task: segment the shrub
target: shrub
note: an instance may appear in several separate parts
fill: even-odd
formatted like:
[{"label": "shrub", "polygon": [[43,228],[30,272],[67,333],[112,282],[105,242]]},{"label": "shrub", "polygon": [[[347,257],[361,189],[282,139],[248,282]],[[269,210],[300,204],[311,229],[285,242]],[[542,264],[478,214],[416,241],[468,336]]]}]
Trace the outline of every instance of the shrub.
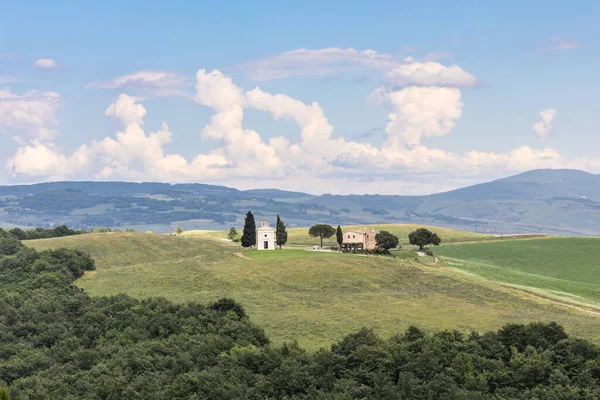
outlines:
[{"label": "shrub", "polygon": [[0,383],[0,400],[10,400],[10,395],[8,387]]},{"label": "shrub", "polygon": [[231,311],[238,315],[241,318],[246,317],[245,311],[243,307],[232,299],[228,298],[222,298],[211,305],[210,308],[217,311],[222,312],[227,312]]}]

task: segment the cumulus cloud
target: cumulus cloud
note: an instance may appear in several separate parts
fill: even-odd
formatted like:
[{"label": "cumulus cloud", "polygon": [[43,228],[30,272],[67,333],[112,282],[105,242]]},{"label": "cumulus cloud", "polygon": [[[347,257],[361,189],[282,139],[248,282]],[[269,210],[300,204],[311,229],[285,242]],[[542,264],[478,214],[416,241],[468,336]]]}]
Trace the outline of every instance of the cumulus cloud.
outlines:
[{"label": "cumulus cloud", "polygon": [[[435,86],[410,86],[400,89],[380,88],[378,95],[391,108],[386,129],[388,140],[380,147],[335,136],[333,129],[318,102],[306,103],[283,94],[271,94],[259,88],[245,90],[237,86],[232,79],[219,71],[199,70],[196,76],[195,102],[214,111],[211,120],[203,129],[202,138],[220,143],[216,149],[190,157],[167,153],[166,148],[174,138],[166,122],[155,131],[148,131],[145,126],[146,109],[136,97],[122,94],[105,111],[105,115],[118,121],[121,128],[113,135],[77,148],[70,154],[47,140],[37,138],[28,143],[21,142],[7,164],[12,176],[31,176],[57,178],[90,177],[101,179],[157,180],[176,182],[197,181],[225,184],[241,187],[274,187],[315,192],[362,193],[368,192],[393,193],[420,193],[453,188],[456,182],[448,177],[447,171],[453,171],[463,185],[472,179],[535,168],[600,168],[600,160],[567,160],[552,148],[535,149],[524,146],[505,153],[471,151],[462,155],[423,145],[423,138],[446,135],[463,113],[460,88]],[[300,139],[294,140],[280,136],[266,140],[258,132],[244,127],[244,113],[249,109],[267,113],[273,118],[295,123],[300,131]],[[424,178],[436,185],[422,185]]]},{"label": "cumulus cloud", "polygon": [[55,136],[57,132],[52,127],[57,124],[56,113],[60,104],[60,95],[55,92],[46,92],[30,91],[20,95],[15,94],[6,89],[0,89],[0,131],[6,128],[23,131],[28,134],[43,139],[49,139]]},{"label": "cumulus cloud", "polygon": [[218,110],[222,110],[236,106],[243,106],[245,100],[242,90],[235,85],[230,77],[226,76],[218,70],[208,72],[203,68],[196,73],[196,101],[205,106]]},{"label": "cumulus cloud", "polygon": [[110,105],[105,111],[105,115],[119,119],[124,126],[135,125],[143,125],[143,117],[145,116],[146,112],[145,108],[141,105],[135,103],[136,98],[125,94],[121,94],[116,102]]},{"label": "cumulus cloud", "polygon": [[257,88],[246,93],[249,105],[253,108],[262,111],[266,111],[270,113],[274,119],[289,119],[293,121],[300,127],[302,140],[303,145],[312,152],[322,153],[324,152],[331,152],[332,148],[326,148],[329,143],[333,129],[329,123],[318,103],[315,102],[309,105],[285,95],[280,94],[272,95]]},{"label": "cumulus cloud", "polygon": [[163,71],[139,71],[134,73],[118,77],[108,81],[94,82],[90,83],[86,86],[92,88],[115,89],[147,89],[156,91],[160,94],[170,95],[179,93],[176,91],[191,85],[190,80],[186,77],[175,73]]},{"label": "cumulus cloud", "polygon": [[65,155],[51,143],[44,143],[35,138],[30,144],[21,145],[16,152],[7,162],[7,166],[14,176],[19,175],[25,175],[39,177],[47,177],[54,180],[65,179],[72,176],[76,173],[89,169],[90,158],[88,146],[83,145],[70,156]]},{"label": "cumulus cloud", "polygon": [[53,69],[58,67],[58,65],[55,60],[54,60],[50,58],[40,58],[35,61],[32,65],[34,68],[43,69]]},{"label": "cumulus cloud", "polygon": [[268,57],[262,58],[239,65],[237,68],[246,72],[251,79],[259,81],[278,79],[296,76],[325,75],[345,70],[386,70],[398,64],[398,60],[391,54],[378,52],[370,49],[361,51],[353,48],[326,48],[317,50],[299,49]]},{"label": "cumulus cloud", "polygon": [[388,73],[385,82],[385,86],[376,89],[367,97],[370,103],[376,105],[388,105],[392,111],[388,116],[386,131],[389,137],[388,144],[399,143],[409,146],[418,146],[424,137],[442,136],[448,133],[462,114],[461,87],[473,87],[477,82],[475,77],[458,66],[454,65],[449,67],[435,62],[419,62],[407,57],[406,64],[397,66]]},{"label": "cumulus cloud", "polygon": [[583,47],[581,44],[574,42],[566,40],[557,36],[548,38],[549,44],[547,45],[547,49],[554,50],[569,50],[581,48]]},{"label": "cumulus cloud", "polygon": [[423,86],[460,87],[474,87],[477,83],[476,77],[465,71],[460,67],[456,65],[446,66],[436,62],[414,62],[410,59],[406,59],[407,63],[396,67],[386,74],[386,85],[390,87],[399,88],[410,86]]},{"label": "cumulus cloud", "polygon": [[144,179],[177,180],[176,176],[190,178],[190,166],[195,167],[200,174],[207,172],[206,177],[211,178],[208,170],[211,165],[222,164],[226,162],[217,154],[198,155],[190,164],[178,154],[164,154],[164,146],[171,142],[171,133],[167,124],[163,123],[158,131],[146,133],[143,128],[143,119],[147,110],[141,105],[136,103],[137,98],[123,94],[107,108],[104,114],[121,122],[122,129],[117,132],[114,137],[107,137],[98,142],[94,141],[89,145],[81,146],[70,155],[66,155],[52,143],[35,139],[29,144],[19,146],[16,152],[7,162],[7,166],[13,176],[24,175],[49,177],[53,179],[92,175],[98,179],[124,179],[139,180]]},{"label": "cumulus cloud", "polygon": [[416,87],[412,86],[398,91],[387,93],[387,97],[394,110],[389,116],[389,121],[386,127],[386,131],[391,138],[401,139],[410,146],[418,145],[423,137],[442,136],[448,133],[454,127],[454,121],[460,118],[462,114],[461,92],[456,88],[436,87]]},{"label": "cumulus cloud", "polygon": [[533,123],[532,127],[534,131],[541,140],[545,140],[550,133],[552,129],[554,119],[556,115],[556,109],[545,109],[539,113],[539,119]]}]

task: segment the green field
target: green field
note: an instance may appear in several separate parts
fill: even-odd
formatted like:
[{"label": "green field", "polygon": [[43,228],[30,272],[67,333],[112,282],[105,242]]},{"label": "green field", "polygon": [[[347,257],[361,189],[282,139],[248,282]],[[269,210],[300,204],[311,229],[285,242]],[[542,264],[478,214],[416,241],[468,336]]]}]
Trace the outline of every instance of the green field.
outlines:
[{"label": "green field", "polygon": [[204,236],[179,236],[131,233],[100,233],[25,242],[29,246],[42,250],[60,247],[79,248],[89,251],[97,262],[97,271],[85,274],[77,284],[92,295],[114,295],[122,292],[140,298],[162,296],[178,302],[193,301],[207,303],[222,297],[232,297],[244,305],[253,321],[261,326],[276,343],[297,339],[301,345],[313,350],[330,344],[343,336],[364,326],[372,327],[384,337],[403,330],[410,325],[436,329],[483,330],[496,329],[508,322],[556,321],[564,325],[574,336],[584,336],[600,341],[600,333],[597,329],[599,319],[596,314],[551,301],[520,290],[505,287],[425,260],[315,252],[298,249],[263,252],[248,252],[229,242]]},{"label": "green field", "polygon": [[[381,230],[386,230],[398,236],[401,245],[408,246],[408,234],[417,229],[423,227],[433,231],[443,238],[444,243],[487,240],[494,238],[490,235],[456,230],[446,228],[412,224],[384,224],[382,225],[343,226],[343,231],[366,228],[373,229],[378,232]],[[309,236],[308,233],[309,228],[288,228],[288,246],[311,246],[320,244],[320,239]],[[193,231],[183,232],[187,236],[206,235],[210,237],[221,238],[226,238],[227,231],[204,231]],[[337,245],[335,236],[323,240],[324,246],[328,246]]]},{"label": "green field", "polygon": [[465,243],[442,246],[435,250],[436,255],[442,256],[444,263],[449,266],[473,273],[495,281],[527,287],[538,292],[576,302],[600,304],[600,238],[557,237],[522,240],[513,240],[478,243]]}]

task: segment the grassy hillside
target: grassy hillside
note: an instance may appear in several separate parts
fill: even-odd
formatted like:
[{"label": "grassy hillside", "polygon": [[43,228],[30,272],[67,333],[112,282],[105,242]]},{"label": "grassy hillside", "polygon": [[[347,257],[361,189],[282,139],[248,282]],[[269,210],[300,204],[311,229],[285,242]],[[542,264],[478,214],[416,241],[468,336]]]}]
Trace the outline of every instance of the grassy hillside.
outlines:
[{"label": "grassy hillside", "polygon": [[266,329],[268,335],[278,343],[296,338],[302,345],[312,349],[328,345],[345,334],[365,326],[373,327],[385,337],[414,324],[425,328],[490,330],[498,328],[506,322],[523,322],[536,320],[561,322],[573,334],[600,340],[597,328],[599,320],[595,314],[565,306],[516,290],[507,288],[439,266],[408,260],[304,251],[299,249],[268,252],[242,252],[239,247],[224,241],[200,236],[194,237],[124,233],[109,233],[30,241],[25,244],[38,249],[62,247],[81,248],[90,252],[97,261],[97,271],[85,274],[77,284],[93,295],[112,295],[125,292],[135,297],[162,296],[180,302],[193,300],[205,303],[226,296],[240,301],[246,308],[252,320]]},{"label": "grassy hillside", "polygon": [[[437,233],[442,239],[444,243],[449,243],[492,239],[491,235],[463,231],[446,228],[415,224],[381,224],[379,225],[345,226],[341,227],[343,231],[365,228],[372,229],[376,231],[385,230],[389,231],[399,237],[401,245],[408,245],[408,234],[418,228],[424,227]],[[288,228],[288,246],[311,246],[320,244],[320,239],[311,237],[308,234],[309,227],[301,228]],[[187,236],[204,235],[217,238],[225,238],[228,231],[188,231],[183,234]],[[336,239],[334,235],[332,238],[322,240],[324,245],[336,245]]]},{"label": "grassy hillside", "polygon": [[531,287],[539,291],[544,291],[553,296],[563,297],[582,302],[594,302],[600,304],[600,244],[600,238],[562,238],[498,241],[482,243],[469,243],[441,246],[435,253],[442,256],[447,265],[477,274],[486,278],[506,283]]}]

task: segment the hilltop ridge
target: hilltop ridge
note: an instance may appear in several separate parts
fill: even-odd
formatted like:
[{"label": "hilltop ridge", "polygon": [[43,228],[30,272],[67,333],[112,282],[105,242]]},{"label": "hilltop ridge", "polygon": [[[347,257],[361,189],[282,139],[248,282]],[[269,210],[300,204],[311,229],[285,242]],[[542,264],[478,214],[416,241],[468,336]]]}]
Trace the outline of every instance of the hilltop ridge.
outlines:
[{"label": "hilltop ridge", "polygon": [[585,235],[600,235],[600,176],[577,170],[557,169],[542,169],[529,171],[508,177],[436,194],[416,196],[400,195],[312,195],[307,193],[274,189],[240,190],[223,186],[197,183],[175,184],[152,182],[54,182],[26,185],[0,186],[0,225],[49,226],[64,224],[78,228],[87,228],[95,226],[121,227],[168,232],[180,225],[185,229],[221,229],[225,226],[240,226],[246,212],[251,209],[259,218],[271,220],[280,215],[290,227],[322,223],[351,225],[393,223],[422,223],[485,233],[533,233],[538,232]]}]

